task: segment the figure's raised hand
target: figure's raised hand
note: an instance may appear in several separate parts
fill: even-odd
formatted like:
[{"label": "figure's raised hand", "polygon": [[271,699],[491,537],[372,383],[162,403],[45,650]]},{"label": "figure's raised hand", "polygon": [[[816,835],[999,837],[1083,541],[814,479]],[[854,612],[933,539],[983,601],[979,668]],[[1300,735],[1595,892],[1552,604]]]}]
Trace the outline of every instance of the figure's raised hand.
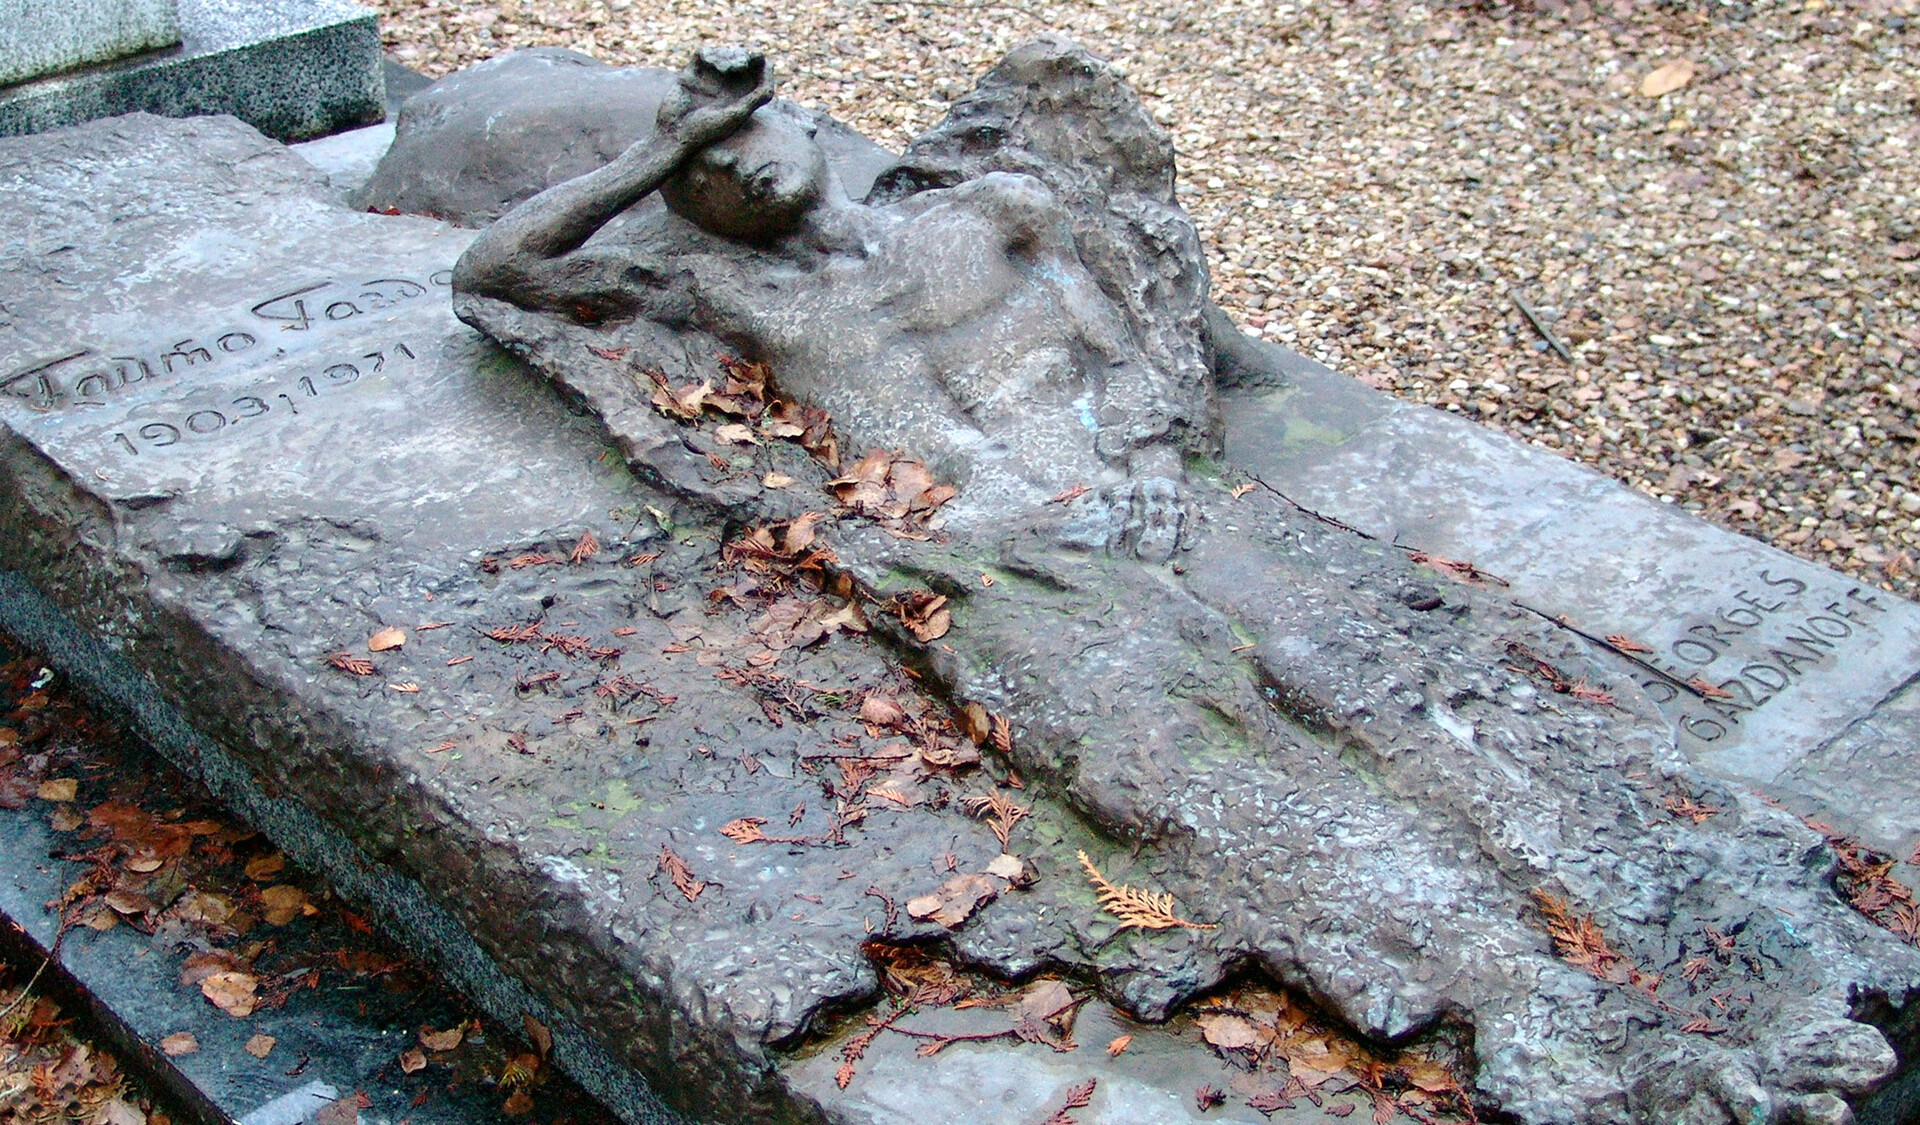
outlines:
[{"label": "figure's raised hand", "polygon": [[690,152],[717,143],[744,128],[754,111],[772,99],[775,85],[763,54],[739,48],[700,48],[680,75],[678,89],[662,104],[655,122],[660,133],[682,143]]}]

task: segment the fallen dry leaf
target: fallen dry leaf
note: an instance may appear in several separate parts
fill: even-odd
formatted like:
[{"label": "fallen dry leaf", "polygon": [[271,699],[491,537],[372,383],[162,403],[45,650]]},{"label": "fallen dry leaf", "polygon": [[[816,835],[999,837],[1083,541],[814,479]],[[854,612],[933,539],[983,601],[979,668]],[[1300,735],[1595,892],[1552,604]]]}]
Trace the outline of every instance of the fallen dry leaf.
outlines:
[{"label": "fallen dry leaf", "polygon": [[423,1052],[417,1047],[408,1049],[399,1056],[398,1063],[403,1073],[408,1074],[414,1074],[425,1068],[427,1064],[427,1060]]},{"label": "fallen dry leaf", "polygon": [[1014,882],[1020,881],[1026,875],[1026,866],[1024,861],[1010,854],[1002,853],[986,866],[986,873]]},{"label": "fallen dry leaf", "polygon": [[922,921],[931,920],[949,929],[960,927],[981,905],[993,900],[999,891],[991,880],[980,874],[964,873],[949,879],[932,893],[908,900],[906,907],[909,916]]},{"label": "fallen dry leaf", "polygon": [[37,790],[37,795],[40,799],[52,802],[69,802],[74,800],[77,794],[77,778],[61,778],[59,779],[49,779],[40,783]]},{"label": "fallen dry leaf", "polygon": [[1250,1021],[1242,1016],[1229,1013],[1211,1013],[1199,1016],[1196,1021],[1201,1030],[1204,1039],[1210,1044],[1223,1050],[1253,1050],[1259,1047],[1263,1038]]},{"label": "fallen dry leaf", "polygon": [[1128,886],[1112,884],[1105,879],[1082,850],[1076,856],[1096,890],[1101,907],[1120,920],[1120,928],[1162,929],[1180,927],[1198,930],[1210,930],[1217,927],[1213,924],[1195,923],[1178,917],[1173,911],[1174,903],[1171,893],[1144,892]]},{"label": "fallen dry leaf", "polygon": [[212,973],[200,981],[199,987],[204,996],[223,1012],[235,1018],[244,1018],[252,1014],[257,1003],[258,979],[250,973],[229,970]]},{"label": "fallen dry leaf", "polygon": [[163,1038],[159,1044],[163,1053],[170,1057],[177,1057],[198,1052],[199,1046],[196,1037],[190,1032],[181,1031],[171,1034]]},{"label": "fallen dry leaf", "polygon": [[396,627],[386,627],[372,634],[366,642],[370,652],[382,652],[400,648],[406,643],[407,638],[404,631]]},{"label": "fallen dry leaf", "polygon": [[429,1051],[439,1052],[453,1050],[459,1046],[464,1036],[464,1030],[460,1025],[441,1031],[437,1031],[423,1027],[418,1034],[420,1045]]},{"label": "fallen dry leaf", "polygon": [[1683,88],[1691,82],[1696,72],[1696,65],[1691,60],[1681,59],[1664,64],[1646,75],[1640,86],[1640,95],[1650,98],[1656,98]]},{"label": "fallen dry leaf", "polygon": [[1110,1057],[1117,1057],[1128,1048],[1133,1038],[1133,1034],[1123,1034],[1113,1039],[1107,1044],[1106,1051]]},{"label": "fallen dry leaf", "polygon": [[343,651],[328,656],[325,661],[329,666],[356,676],[371,676],[374,671],[374,666],[370,661]]},{"label": "fallen dry leaf", "polygon": [[768,489],[779,489],[784,488],[792,484],[794,478],[776,471],[769,471],[762,479],[762,486]]},{"label": "fallen dry leaf", "polygon": [[325,1105],[310,1118],[312,1125],[357,1125],[360,1095],[351,1094]]},{"label": "fallen dry leaf", "polygon": [[657,863],[657,870],[668,874],[673,886],[690,902],[696,901],[708,884],[698,879],[684,860],[663,844]]},{"label": "fallen dry leaf", "polygon": [[258,1059],[265,1059],[272,1050],[277,1041],[275,1037],[264,1034],[255,1034],[249,1038],[243,1046],[243,1050],[250,1055]]},{"label": "fallen dry leaf", "polygon": [[282,884],[268,887],[262,890],[261,897],[266,908],[265,919],[271,925],[283,927],[302,914],[318,913],[310,904],[304,891],[296,887]]},{"label": "fallen dry leaf", "polygon": [[1068,1110],[1089,1106],[1097,1081],[1091,1078],[1082,1083],[1070,1088],[1066,1093],[1062,1106],[1042,1122],[1041,1125],[1076,1125],[1076,1119],[1069,1115]]},{"label": "fallen dry leaf", "polygon": [[244,872],[248,878],[257,881],[262,881],[281,871],[285,866],[285,858],[282,853],[274,852],[252,859],[245,865]]},{"label": "fallen dry leaf", "polygon": [[534,1045],[541,1060],[546,1061],[552,1046],[552,1036],[549,1029],[530,1014],[523,1012],[522,1017],[524,1030],[530,1043]]}]

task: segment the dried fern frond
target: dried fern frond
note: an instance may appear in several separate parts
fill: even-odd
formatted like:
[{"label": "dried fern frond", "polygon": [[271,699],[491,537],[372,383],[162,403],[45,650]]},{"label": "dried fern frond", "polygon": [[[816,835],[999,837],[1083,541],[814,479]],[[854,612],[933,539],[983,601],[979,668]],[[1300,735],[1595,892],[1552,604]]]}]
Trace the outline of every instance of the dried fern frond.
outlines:
[{"label": "dried fern frond", "polygon": [[1174,912],[1173,896],[1169,893],[1155,893],[1109,882],[1092,863],[1084,851],[1079,851],[1076,856],[1098,894],[1100,906],[1120,921],[1120,929],[1133,928],[1156,930],[1178,927],[1200,930],[1212,930],[1216,925],[1192,922],[1178,917]]}]

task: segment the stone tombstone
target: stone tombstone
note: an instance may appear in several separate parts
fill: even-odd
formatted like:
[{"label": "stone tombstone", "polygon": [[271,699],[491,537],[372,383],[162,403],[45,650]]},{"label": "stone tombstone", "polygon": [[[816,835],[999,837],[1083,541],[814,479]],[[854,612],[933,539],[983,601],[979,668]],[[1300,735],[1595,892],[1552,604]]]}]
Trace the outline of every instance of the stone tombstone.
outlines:
[{"label": "stone tombstone", "polygon": [[[1369,1058],[1435,1057],[1481,1109],[1523,1122],[1845,1121],[1908,1052],[1920,965],[1871,848],[1803,820],[1808,788],[1702,756],[1626,655],[1559,615],[1381,533],[1288,498],[1296,480],[1333,507],[1360,446],[1305,430],[1313,374],[1240,338],[1211,305],[1196,231],[1174,198],[1174,148],[1111,66],[1052,36],[1015,50],[886,169],[775,92],[765,59],[732,50],[701,53],[620,153],[581,174],[464,175],[413,130],[461,132],[516,66],[618,82],[551,56],[467,75],[468,94],[406,117],[378,183],[391,210],[512,206],[485,230],[339,205],[315,171],[236,121],[127,117],[0,145],[0,406],[0,621],[50,645],[296,854],[313,857],[506,1020],[525,1010],[554,1030],[555,1058],[636,1122],[663,1111],[617,1076],[639,1074],[675,1112],[703,1121],[1037,1120],[1094,1076],[1084,1121],[1182,1120],[1202,1085],[1234,1091],[1210,1120],[1319,1120],[1302,1080],[1367,1108],[1361,1081],[1226,1046],[1198,1020],[1298,1012]],[[987,1010],[887,1003],[907,971],[991,979]],[[1831,579],[1839,608],[1909,628],[1909,610]],[[510,145],[606,160],[608,144],[507,129]],[[503,153],[460,152],[463,168],[511,169]],[[1842,736],[1902,721],[1873,707]]]},{"label": "stone tombstone", "polygon": [[141,112],[178,116],[232,114],[283,142],[301,140],[381,120],[385,112],[384,68],[375,13],[345,0],[277,0],[273,3],[235,3],[230,0],[92,0],[60,6],[43,0],[9,0],[0,6],[0,136],[22,135],[114,115]]},{"label": "stone tombstone", "polygon": [[93,64],[106,62],[173,45],[181,40],[176,0],[90,0],[84,3],[58,3],[47,0],[8,0],[0,6],[0,86]]}]

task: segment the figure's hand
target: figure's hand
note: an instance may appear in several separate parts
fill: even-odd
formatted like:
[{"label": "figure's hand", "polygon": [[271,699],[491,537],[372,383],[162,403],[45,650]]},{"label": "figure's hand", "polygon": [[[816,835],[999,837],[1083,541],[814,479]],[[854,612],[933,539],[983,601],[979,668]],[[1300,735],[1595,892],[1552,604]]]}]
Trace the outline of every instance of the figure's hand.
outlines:
[{"label": "figure's hand", "polygon": [[659,133],[682,144],[689,153],[721,141],[745,127],[753,112],[773,98],[774,82],[763,54],[738,48],[700,48],[680,75],[678,90],[663,103],[655,120]]}]

